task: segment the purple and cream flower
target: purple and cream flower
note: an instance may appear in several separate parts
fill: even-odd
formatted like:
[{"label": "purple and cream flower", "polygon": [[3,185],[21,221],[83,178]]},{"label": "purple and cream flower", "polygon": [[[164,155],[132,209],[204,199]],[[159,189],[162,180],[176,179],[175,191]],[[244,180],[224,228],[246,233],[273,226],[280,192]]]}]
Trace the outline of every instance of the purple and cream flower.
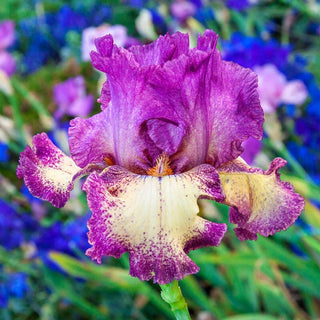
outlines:
[{"label": "purple and cream flower", "polygon": [[116,47],[110,34],[96,40],[97,51],[90,53],[94,67],[108,75],[99,99],[103,110],[89,119],[77,118],[71,121],[69,132],[70,157],[60,151],[49,139],[44,132],[33,137],[33,146],[28,146],[21,154],[17,174],[25,183],[33,195],[49,201],[56,207],[62,207],[68,201],[75,179],[90,174],[83,186],[92,215],[88,222],[90,248],[86,254],[100,263],[102,255],[120,257],[126,250],[130,255],[130,274],[144,280],[153,279],[155,283],[164,284],[197,272],[199,268],[187,255],[188,251],[207,246],[219,246],[227,225],[210,222],[198,216],[198,199],[210,199],[230,206],[230,221],[237,224],[235,231],[240,240],[257,239],[257,233],[267,236],[286,229],[297,219],[304,207],[304,202],[301,196],[295,193],[291,185],[280,180],[278,170],[286,164],[285,160],[278,158],[273,160],[268,171],[250,167],[239,157],[243,151],[241,144],[250,137],[262,139],[263,110],[260,106],[257,88],[257,76],[251,71],[231,62],[223,61],[216,47],[217,35],[208,29],[198,40],[197,48],[189,49],[189,38],[187,34],[178,33],[163,36],[147,46],[133,46],[128,49]]},{"label": "purple and cream flower", "polygon": [[54,115],[56,119],[60,119],[65,114],[72,116],[88,116],[92,109],[94,104],[94,97],[91,95],[86,95],[85,86],[85,81],[82,76],[78,76],[74,78],[71,78],[61,83],[56,84],[53,89],[53,94],[54,100],[58,107]]}]

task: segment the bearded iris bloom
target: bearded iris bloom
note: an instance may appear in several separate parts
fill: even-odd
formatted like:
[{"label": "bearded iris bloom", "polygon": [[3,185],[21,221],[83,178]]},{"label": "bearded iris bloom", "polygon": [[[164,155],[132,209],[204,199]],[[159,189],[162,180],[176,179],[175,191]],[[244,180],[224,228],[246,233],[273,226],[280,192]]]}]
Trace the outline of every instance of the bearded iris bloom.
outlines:
[{"label": "bearded iris bloom", "polygon": [[223,61],[216,47],[217,35],[209,29],[199,36],[197,47],[190,50],[188,34],[177,33],[161,37],[151,44],[144,46],[133,46],[128,49],[118,48],[109,34],[96,40],[97,51],[91,52],[92,64],[107,75],[99,100],[102,111],[88,119],[77,118],[71,121],[69,132],[70,157],[66,155],[51,142],[44,132],[33,137],[33,147],[28,146],[21,154],[17,174],[25,183],[33,195],[49,201],[56,207],[62,207],[67,201],[75,180],[84,175],[89,175],[83,186],[92,215],[88,222],[90,247],[86,254],[100,263],[103,255],[119,257],[127,250],[130,255],[130,274],[144,280],[152,279],[162,285],[180,279],[186,275],[198,272],[199,268],[187,255],[188,251],[207,246],[219,246],[227,225],[210,222],[198,216],[197,199],[210,199],[230,206],[230,222],[237,224],[235,231],[240,240],[257,239],[257,233],[267,236],[288,228],[299,216],[304,206],[303,198],[295,192],[289,183],[280,181],[278,170],[286,164],[286,160],[275,158],[267,171],[250,167],[240,157],[242,150],[241,144],[250,137],[262,139],[263,112],[260,105],[257,90],[257,76],[251,71],[231,62]]}]

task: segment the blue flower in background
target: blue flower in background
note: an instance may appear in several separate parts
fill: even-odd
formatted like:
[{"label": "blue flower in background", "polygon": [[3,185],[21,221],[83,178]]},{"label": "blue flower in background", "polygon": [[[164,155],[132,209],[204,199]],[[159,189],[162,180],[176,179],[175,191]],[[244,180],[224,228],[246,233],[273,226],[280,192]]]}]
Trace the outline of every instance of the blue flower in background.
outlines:
[{"label": "blue flower in background", "polygon": [[152,8],[150,8],[150,10],[152,17],[152,21],[158,33],[162,33],[164,34],[168,32],[168,27],[164,17],[156,10]]},{"label": "blue flower in background", "polygon": [[0,141],[0,162],[8,162],[9,160],[9,152],[8,152],[9,150],[8,145],[5,143]]},{"label": "blue flower in background", "polygon": [[251,6],[251,3],[247,0],[227,0],[227,2],[226,4],[228,8],[239,11],[246,9]]},{"label": "blue flower in background", "polygon": [[27,283],[27,276],[26,274],[22,272],[17,272],[19,273],[14,273],[9,275],[8,279],[8,283],[10,294],[14,296],[15,297],[20,298],[24,297],[24,296],[29,288],[28,284]]},{"label": "blue flower in background", "polygon": [[210,27],[209,26],[208,22],[216,20],[215,19],[214,12],[212,8],[211,7],[207,7],[203,6],[198,8],[194,16],[194,18],[206,27]]},{"label": "blue flower in background", "polygon": [[148,1],[146,0],[129,0],[127,1],[126,1],[129,5],[138,9],[145,7]]},{"label": "blue flower in background", "polygon": [[80,33],[82,30],[88,26],[88,22],[85,15],[83,13],[77,12],[67,5],[63,5],[60,9],[57,14],[50,14],[49,25],[51,31],[52,29],[53,36],[56,41],[58,41],[59,45],[61,46],[65,45],[65,39],[67,31],[75,31]]},{"label": "blue flower in background", "polygon": [[99,25],[108,21],[111,16],[111,10],[109,6],[101,4],[94,4],[86,11],[80,7],[76,10],[67,5],[62,6],[56,13],[48,13],[40,17],[27,18],[23,20],[18,24],[19,36],[17,49],[23,52],[22,62],[26,72],[34,72],[43,65],[51,61],[55,62],[61,60],[60,52],[62,47],[66,45],[66,37],[69,31],[73,31],[80,34],[82,30],[90,26]]},{"label": "blue flower in background", "polygon": [[291,51],[291,47],[282,45],[277,41],[273,39],[266,41],[258,37],[248,37],[240,33],[234,32],[229,41],[222,41],[223,55],[225,60],[232,61],[237,63],[245,67],[251,68],[256,65],[264,65],[268,63],[274,64],[279,70],[282,70],[283,65],[287,65],[288,57]]},{"label": "blue flower in background", "polygon": [[319,165],[319,151],[311,148],[302,144],[298,144],[294,141],[290,141],[287,143],[287,147],[290,152],[297,160],[308,172],[309,174],[316,184],[320,184]]},{"label": "blue flower in background", "polygon": [[320,183],[319,162],[320,164],[320,153],[319,149],[320,141],[319,122],[320,124],[320,88],[314,76],[306,70],[307,66],[307,60],[303,57],[296,55],[292,61],[283,67],[284,71],[291,80],[293,78],[302,80],[309,92],[310,100],[305,109],[301,110],[301,114],[295,120],[295,134],[299,137],[300,141],[288,141],[288,148],[293,155],[308,172],[316,183]]},{"label": "blue flower in background", "polygon": [[28,214],[20,214],[16,212],[14,208],[1,199],[0,200],[0,245],[4,247],[9,250],[19,247],[21,243],[30,239],[32,233],[37,229],[38,225],[36,221]]},{"label": "blue flower in background", "polygon": [[0,282],[0,308],[6,308],[8,303],[9,297],[9,293],[6,285],[5,284]]},{"label": "blue flower in background", "polygon": [[50,61],[58,61],[59,57],[59,47],[55,45],[55,44],[50,31],[48,21],[50,17],[48,14],[40,18],[31,18],[25,19],[20,22],[18,26],[19,31],[18,45],[18,49],[22,51],[23,53],[22,63],[27,72],[33,72],[43,65]]},{"label": "blue flower in background", "polygon": [[91,21],[89,19],[88,24],[88,26],[98,26],[110,20],[112,16],[112,10],[110,6],[103,4],[95,4],[90,11],[87,16]]},{"label": "blue flower in background", "polygon": [[65,253],[76,257],[78,251],[83,252],[89,248],[89,244],[87,240],[87,234],[88,230],[86,224],[87,219],[88,221],[89,216],[82,216],[73,221],[68,222],[65,224],[58,222],[51,226],[46,228],[43,227],[39,232],[34,239],[35,244],[38,250],[38,254],[41,258],[45,264],[54,269],[61,271],[50,259],[48,255],[51,251],[57,251]]},{"label": "blue flower in background", "polygon": [[[41,226],[33,217],[26,213],[19,214],[8,204],[4,201],[0,199],[0,245],[9,250],[17,248],[24,242],[30,242],[34,243],[37,249],[36,255],[40,257],[46,263],[52,267],[53,265],[48,258],[48,253],[51,251],[56,251],[63,252],[67,254],[75,256],[77,251],[83,252],[89,248],[86,233],[88,232],[86,222],[89,217],[85,216],[80,217],[72,221],[66,223],[58,222],[48,227]],[[32,201],[36,201],[34,198]]]},{"label": "blue flower in background", "polygon": [[27,281],[27,276],[25,273],[21,272],[13,273],[7,273],[2,271],[4,270],[1,270],[0,285],[0,308],[6,308],[11,297],[19,298],[20,299],[24,297],[29,289],[30,289],[28,284]]}]

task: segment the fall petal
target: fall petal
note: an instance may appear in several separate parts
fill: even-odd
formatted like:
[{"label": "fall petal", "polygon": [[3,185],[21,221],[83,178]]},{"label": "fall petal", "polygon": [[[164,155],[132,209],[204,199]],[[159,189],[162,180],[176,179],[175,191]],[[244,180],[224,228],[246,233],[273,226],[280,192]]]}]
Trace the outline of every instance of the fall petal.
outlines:
[{"label": "fall petal", "polygon": [[304,207],[304,200],[299,194],[295,193],[291,184],[280,180],[280,175],[278,170],[286,164],[286,161],[280,158],[275,158],[266,172],[260,169],[252,168],[240,158],[218,169],[219,174],[226,196],[225,203],[231,206],[230,213],[230,222],[235,223],[239,226],[234,230],[241,241],[248,239],[257,240],[257,233],[266,236],[272,235],[281,230],[285,230],[292,225],[301,213]]},{"label": "fall petal", "polygon": [[123,252],[128,251],[130,255],[130,274],[144,280],[154,278],[154,282],[162,284],[170,282],[174,279],[182,279],[185,275],[197,272],[198,268],[185,253],[200,247],[211,245],[218,246],[227,226],[212,223],[197,216],[199,209],[197,203],[199,197],[211,198],[221,202],[225,197],[221,192],[219,180],[214,168],[208,165],[203,165],[183,174],[158,177],[136,175],[118,166],[109,167],[99,175],[95,173],[90,175],[84,185],[84,189],[88,195],[88,204],[93,213],[88,223],[89,231],[89,242],[94,246],[86,252],[91,258],[100,261],[102,255],[111,255],[119,258]]},{"label": "fall petal", "polygon": [[71,158],[66,155],[58,148],[54,145],[45,133],[42,133],[34,136],[32,141],[33,147],[27,146],[24,151],[20,154],[19,164],[17,168],[17,174],[18,178],[23,178],[26,185],[32,195],[41,199],[51,202],[54,207],[63,207],[68,200],[75,181],[77,179],[96,170],[101,172],[101,168],[94,165],[90,165],[83,169],[77,166]]},{"label": "fall petal", "polygon": [[17,169],[17,176],[20,178],[24,178],[25,183],[31,194],[44,200],[51,202],[53,206],[58,207],[64,206],[70,196],[70,192],[73,187],[73,177],[81,170],[74,162],[52,143],[46,134],[42,133],[33,137],[33,148],[27,146],[20,156],[20,163]]}]

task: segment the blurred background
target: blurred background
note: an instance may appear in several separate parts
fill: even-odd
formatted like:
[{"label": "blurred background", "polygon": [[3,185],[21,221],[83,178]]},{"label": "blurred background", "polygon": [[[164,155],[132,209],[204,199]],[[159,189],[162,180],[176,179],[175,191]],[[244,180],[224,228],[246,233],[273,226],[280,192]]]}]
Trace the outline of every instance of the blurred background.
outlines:
[{"label": "blurred background", "polygon": [[[69,120],[76,116],[87,117],[100,111],[97,101],[104,77],[91,66],[89,55],[96,37],[111,33],[117,45],[125,47],[149,43],[161,35],[179,30],[190,34],[192,47],[196,44],[196,36],[208,28],[220,34],[218,46],[224,58],[254,70],[258,75],[261,104],[265,112],[264,141],[249,140],[244,144],[245,150],[243,156],[248,163],[266,169],[273,158],[279,156],[289,161],[287,167],[282,169],[282,179],[291,182],[306,201],[305,211],[292,227],[269,238],[258,237],[258,241],[240,242],[233,233],[231,224],[221,246],[217,248],[203,248],[189,254],[201,269],[197,275],[187,277],[180,283],[193,319],[204,320],[216,319],[235,320],[320,319],[320,156],[320,0],[236,0],[116,1],[80,0],[75,1],[45,0],[1,0],[0,9],[0,320],[123,319],[173,319],[168,305],[160,298],[158,286],[128,276],[128,256],[124,255],[121,259],[105,258],[100,267],[83,254],[88,247],[86,221],[90,215],[84,194],[77,185],[69,202],[64,208],[58,209],[32,196],[15,173],[20,153],[36,133],[46,132],[54,142],[68,154],[67,133]],[[208,202],[200,203],[201,214],[210,220],[228,223],[228,207]]]}]

